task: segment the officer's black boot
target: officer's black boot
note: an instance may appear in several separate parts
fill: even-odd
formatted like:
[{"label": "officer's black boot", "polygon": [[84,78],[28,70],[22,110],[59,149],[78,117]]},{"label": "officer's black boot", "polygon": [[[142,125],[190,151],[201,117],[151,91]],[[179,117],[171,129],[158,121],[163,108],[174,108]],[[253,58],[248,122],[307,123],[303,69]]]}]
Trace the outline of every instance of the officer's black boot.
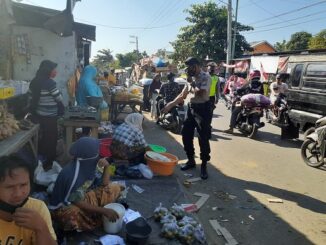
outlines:
[{"label": "officer's black boot", "polygon": [[183,171],[191,169],[196,167],[196,163],[194,159],[192,158],[190,158],[186,163],[185,165],[181,167],[182,172]]},{"label": "officer's black boot", "polygon": [[208,178],[207,167],[207,162],[202,162],[201,167],[201,173],[200,175],[201,179],[206,180]]}]

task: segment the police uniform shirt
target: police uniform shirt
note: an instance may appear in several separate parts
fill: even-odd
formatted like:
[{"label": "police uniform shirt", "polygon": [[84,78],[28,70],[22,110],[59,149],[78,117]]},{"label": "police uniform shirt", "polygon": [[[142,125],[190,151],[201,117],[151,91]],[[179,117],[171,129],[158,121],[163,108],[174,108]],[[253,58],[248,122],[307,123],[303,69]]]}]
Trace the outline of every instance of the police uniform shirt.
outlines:
[{"label": "police uniform shirt", "polygon": [[206,92],[201,95],[195,94],[194,95],[190,100],[190,102],[195,104],[204,103],[208,101],[209,101],[209,95],[211,83],[211,78],[209,74],[203,71],[201,71],[199,75],[195,79],[193,86],[201,90],[205,90]]}]

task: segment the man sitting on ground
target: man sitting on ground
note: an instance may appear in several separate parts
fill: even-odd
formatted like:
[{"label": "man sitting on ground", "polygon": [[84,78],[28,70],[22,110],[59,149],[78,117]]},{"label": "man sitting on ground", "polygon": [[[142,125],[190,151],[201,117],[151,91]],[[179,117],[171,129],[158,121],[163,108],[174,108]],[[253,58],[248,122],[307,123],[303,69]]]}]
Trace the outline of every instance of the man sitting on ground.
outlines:
[{"label": "man sitting on ground", "polygon": [[56,236],[52,226],[51,216],[46,206],[42,201],[29,197],[30,189],[31,171],[28,165],[24,161],[17,157],[12,155],[13,156],[3,157],[0,158],[0,244],[19,244],[30,245],[34,244],[39,245],[49,245],[56,244]]}]

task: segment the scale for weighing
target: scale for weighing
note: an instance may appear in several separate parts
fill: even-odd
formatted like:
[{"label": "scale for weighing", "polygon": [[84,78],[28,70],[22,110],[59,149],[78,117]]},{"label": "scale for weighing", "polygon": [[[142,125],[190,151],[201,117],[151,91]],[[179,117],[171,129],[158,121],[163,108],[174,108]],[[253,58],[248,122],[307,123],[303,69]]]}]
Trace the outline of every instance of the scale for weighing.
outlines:
[{"label": "scale for weighing", "polygon": [[100,111],[93,107],[89,107],[73,106],[69,106],[65,111],[64,115],[64,119],[69,120],[89,120],[100,121]]}]

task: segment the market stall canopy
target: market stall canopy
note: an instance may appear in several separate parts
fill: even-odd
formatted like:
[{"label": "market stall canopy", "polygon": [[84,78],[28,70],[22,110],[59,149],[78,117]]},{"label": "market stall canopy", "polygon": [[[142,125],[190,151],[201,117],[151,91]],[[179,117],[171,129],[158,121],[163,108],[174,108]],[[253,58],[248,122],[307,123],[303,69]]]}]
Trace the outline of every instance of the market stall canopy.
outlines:
[{"label": "market stall canopy", "polygon": [[251,65],[250,70],[261,70],[263,69],[265,73],[270,73],[274,74],[277,73],[278,63],[279,65],[279,56],[251,56]]},{"label": "market stall canopy", "polygon": [[14,2],[12,2],[12,9],[15,23],[18,25],[35,27],[44,28],[49,30],[61,36],[72,36],[72,31],[76,31],[77,35],[89,40],[95,41],[96,33],[96,27],[91,25],[81,24],[83,23],[74,22],[73,17],[70,10],[68,9],[61,11],[30,5]]}]

